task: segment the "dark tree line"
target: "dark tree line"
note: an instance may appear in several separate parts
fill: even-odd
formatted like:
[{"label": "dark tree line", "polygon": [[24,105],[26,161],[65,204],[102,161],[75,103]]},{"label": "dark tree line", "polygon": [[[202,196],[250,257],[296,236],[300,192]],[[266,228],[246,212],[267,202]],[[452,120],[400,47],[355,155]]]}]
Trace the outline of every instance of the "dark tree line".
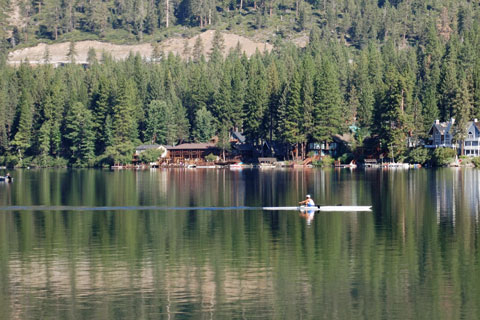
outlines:
[{"label": "dark tree line", "polygon": [[[362,147],[366,137],[376,138],[381,150],[399,156],[406,153],[407,140],[424,139],[434,119],[446,120],[454,116],[459,124],[480,116],[480,27],[477,21],[457,19],[456,30],[446,28],[438,18],[424,24],[415,45],[405,45],[400,41],[388,39],[382,43],[370,39],[360,48],[347,45],[341,39],[325,35],[325,29],[313,27],[308,45],[302,49],[287,43],[278,43],[273,52],[246,57],[239,48],[223,55],[224,47],[219,33],[210,54],[206,57],[200,54],[187,61],[171,54],[148,62],[136,55],[118,63],[104,54],[99,62],[91,53],[88,67],[72,64],[56,68],[47,65],[31,67],[27,62],[18,67],[10,67],[3,61],[0,70],[0,155],[11,164],[33,162],[40,165],[60,164],[87,165],[127,161],[135,144],[142,142],[173,144],[183,141],[206,141],[215,134],[223,136],[229,130],[243,130],[250,143],[258,145],[265,141],[276,141],[304,156],[306,144],[311,141],[332,142],[332,135],[348,132],[355,126],[355,147]],[[458,132],[458,140],[464,133]]]}]

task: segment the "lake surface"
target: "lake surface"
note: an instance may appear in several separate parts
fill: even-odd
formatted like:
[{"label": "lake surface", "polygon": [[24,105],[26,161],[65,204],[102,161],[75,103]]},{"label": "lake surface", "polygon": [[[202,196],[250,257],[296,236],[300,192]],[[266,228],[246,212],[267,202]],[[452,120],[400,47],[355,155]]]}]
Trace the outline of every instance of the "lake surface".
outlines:
[{"label": "lake surface", "polygon": [[[11,172],[15,180],[12,184],[0,183],[0,319],[376,319],[480,319],[480,234],[479,229],[480,169],[358,170],[263,170],[168,169],[147,171],[64,170],[19,170]],[[193,210],[189,207],[292,206],[302,199],[309,192],[318,204],[373,205],[373,212],[317,213],[312,217],[295,212],[227,209]],[[137,209],[138,206],[157,206],[161,209]]]}]

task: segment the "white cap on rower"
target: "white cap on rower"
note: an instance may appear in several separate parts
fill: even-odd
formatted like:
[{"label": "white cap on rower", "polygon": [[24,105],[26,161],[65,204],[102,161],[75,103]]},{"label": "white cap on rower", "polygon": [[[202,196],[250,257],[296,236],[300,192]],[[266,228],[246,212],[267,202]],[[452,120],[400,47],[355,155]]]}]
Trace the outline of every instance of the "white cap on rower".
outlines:
[{"label": "white cap on rower", "polygon": [[308,193],[306,196],[307,198],[311,198],[311,197]]}]

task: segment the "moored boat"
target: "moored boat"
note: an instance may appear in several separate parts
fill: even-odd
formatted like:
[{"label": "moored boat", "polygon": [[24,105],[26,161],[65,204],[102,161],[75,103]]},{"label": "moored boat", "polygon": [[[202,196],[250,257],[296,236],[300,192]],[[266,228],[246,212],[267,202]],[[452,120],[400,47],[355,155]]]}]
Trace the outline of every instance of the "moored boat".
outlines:
[{"label": "moored boat", "polygon": [[9,183],[13,182],[13,178],[12,177],[7,175],[8,176],[0,176],[0,182],[4,182]]}]

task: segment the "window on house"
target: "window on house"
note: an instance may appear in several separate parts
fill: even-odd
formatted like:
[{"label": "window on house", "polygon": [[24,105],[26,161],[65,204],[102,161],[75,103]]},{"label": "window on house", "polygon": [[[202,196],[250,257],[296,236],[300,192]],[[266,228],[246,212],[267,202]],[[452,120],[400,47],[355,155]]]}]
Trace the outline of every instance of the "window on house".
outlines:
[{"label": "window on house", "polygon": [[473,133],[472,132],[468,132],[468,139],[473,139],[474,137]]},{"label": "window on house", "polygon": [[478,141],[472,141],[472,146],[478,146]]},{"label": "window on house", "polygon": [[465,146],[471,146],[472,144],[472,142],[470,141],[465,141]]}]

